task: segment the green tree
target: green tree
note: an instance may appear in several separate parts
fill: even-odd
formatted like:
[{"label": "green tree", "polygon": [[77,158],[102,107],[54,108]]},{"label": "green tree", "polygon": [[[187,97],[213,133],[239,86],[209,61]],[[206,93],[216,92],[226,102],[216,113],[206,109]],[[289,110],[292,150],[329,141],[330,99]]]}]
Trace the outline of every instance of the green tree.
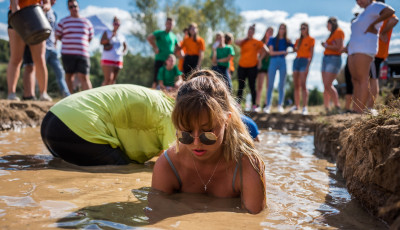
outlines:
[{"label": "green tree", "polygon": [[319,91],[317,87],[315,87],[315,88],[309,91],[309,105],[319,105],[323,104],[323,93]]},{"label": "green tree", "polygon": [[9,47],[9,42],[5,40],[1,39],[0,40],[0,62],[7,63],[8,63],[10,54]]}]

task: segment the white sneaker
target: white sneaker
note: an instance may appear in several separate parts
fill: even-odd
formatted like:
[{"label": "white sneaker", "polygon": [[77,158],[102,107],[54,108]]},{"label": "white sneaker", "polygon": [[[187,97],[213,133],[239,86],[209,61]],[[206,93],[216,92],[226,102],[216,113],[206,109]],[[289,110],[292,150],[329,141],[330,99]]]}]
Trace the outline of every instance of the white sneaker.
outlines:
[{"label": "white sneaker", "polygon": [[52,101],[52,98],[45,92],[41,95],[40,96],[39,100],[42,101]]},{"label": "white sneaker", "polygon": [[289,110],[288,112],[290,113],[294,112],[298,110],[298,107],[296,106],[292,106]]},{"label": "white sneaker", "polygon": [[303,115],[308,115],[308,111],[307,107],[303,107],[302,114]]},{"label": "white sneaker", "polygon": [[263,112],[267,114],[270,114],[271,107],[270,106],[266,106],[265,108],[264,106]]},{"label": "white sneaker", "polygon": [[260,113],[262,110],[263,109],[259,106],[257,106],[254,110],[254,112]]},{"label": "white sneaker", "polygon": [[278,113],[283,113],[284,112],[284,108],[280,105],[278,107]]},{"label": "white sneaker", "polygon": [[20,98],[16,96],[16,93],[11,93],[9,94],[8,95],[7,100],[20,101]]}]

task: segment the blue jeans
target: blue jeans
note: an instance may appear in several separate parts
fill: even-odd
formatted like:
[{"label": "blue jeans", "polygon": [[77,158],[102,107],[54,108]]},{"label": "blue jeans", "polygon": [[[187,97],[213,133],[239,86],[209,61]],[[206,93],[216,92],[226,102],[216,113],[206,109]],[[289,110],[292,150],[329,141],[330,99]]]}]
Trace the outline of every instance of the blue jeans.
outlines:
[{"label": "blue jeans", "polygon": [[286,62],[285,57],[271,57],[270,62],[268,73],[268,88],[267,92],[266,105],[269,106],[271,105],[273,89],[274,89],[274,83],[275,79],[276,71],[279,70],[280,76],[278,88],[279,94],[278,105],[283,105],[284,95],[285,91],[286,71]]},{"label": "blue jeans", "polygon": [[65,74],[61,64],[57,56],[57,54],[55,50],[51,49],[46,49],[45,60],[46,58],[46,63],[50,66],[51,66],[55,73],[57,83],[63,96],[65,97],[70,95],[70,93],[65,81]]}]

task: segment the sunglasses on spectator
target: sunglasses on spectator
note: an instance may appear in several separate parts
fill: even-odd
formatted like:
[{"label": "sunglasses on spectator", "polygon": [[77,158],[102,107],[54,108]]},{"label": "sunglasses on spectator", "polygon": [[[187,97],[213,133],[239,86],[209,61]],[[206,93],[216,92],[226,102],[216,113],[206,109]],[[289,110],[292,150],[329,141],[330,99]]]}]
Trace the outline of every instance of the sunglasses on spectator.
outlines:
[{"label": "sunglasses on spectator", "polygon": [[68,8],[70,9],[77,8],[79,6],[77,5],[69,5]]},{"label": "sunglasses on spectator", "polygon": [[306,27],[301,27],[301,30],[306,30]]},{"label": "sunglasses on spectator", "polygon": [[183,144],[191,144],[194,142],[195,138],[199,138],[200,142],[205,145],[211,145],[215,144],[218,138],[217,137],[214,133],[210,132],[204,132],[197,137],[193,137],[189,132],[182,131],[178,131],[177,133],[177,137],[180,143],[181,142]]}]

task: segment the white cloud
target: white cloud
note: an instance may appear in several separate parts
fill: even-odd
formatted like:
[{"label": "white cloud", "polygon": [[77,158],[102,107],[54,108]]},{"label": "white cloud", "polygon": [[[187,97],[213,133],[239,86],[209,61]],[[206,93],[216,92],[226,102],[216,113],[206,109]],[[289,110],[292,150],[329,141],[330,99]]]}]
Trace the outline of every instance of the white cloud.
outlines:
[{"label": "white cloud", "polygon": [[7,40],[8,42],[8,33],[7,31],[8,25],[3,23],[0,23],[0,39]]},{"label": "white cloud", "polygon": [[119,29],[119,32],[125,36],[130,35],[131,31],[138,31],[141,29],[137,22],[135,24],[134,20],[129,12],[129,11],[124,10],[117,8],[106,8],[95,6],[89,6],[79,12],[84,17],[95,15],[106,25],[111,29],[112,27],[112,22],[114,17],[116,16],[120,19],[121,23],[121,25]]}]

